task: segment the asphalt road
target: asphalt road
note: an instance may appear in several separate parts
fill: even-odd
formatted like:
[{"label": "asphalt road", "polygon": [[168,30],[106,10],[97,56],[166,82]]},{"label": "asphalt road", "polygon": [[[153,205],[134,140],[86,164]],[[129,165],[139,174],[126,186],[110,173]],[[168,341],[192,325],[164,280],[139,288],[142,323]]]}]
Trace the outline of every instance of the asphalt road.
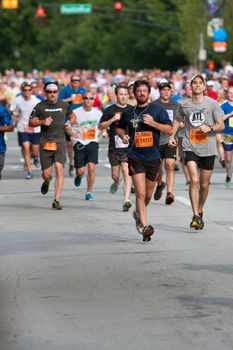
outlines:
[{"label": "asphalt road", "polygon": [[53,184],[47,196],[40,195],[41,174],[39,169],[33,169],[34,179],[25,180],[15,134],[9,134],[6,164],[0,187],[0,213],[1,217],[0,242],[0,350],[170,350],[208,349],[213,350],[233,349],[233,253],[233,193],[232,188],[224,188],[225,173],[216,160],[216,166],[211,182],[209,197],[205,210],[205,227],[203,231],[193,231],[189,227],[192,214],[181,171],[177,171],[174,192],[176,199],[172,207],[164,204],[165,194],[159,202],[151,201],[149,208],[149,221],[157,230],[151,242],[143,243],[135,228],[131,212],[122,213],[122,185],[114,196],[108,192],[111,184],[110,171],[106,155],[106,143],[101,144],[93,202],[85,201],[85,179],[79,189],[75,188],[66,168],[66,175],[62,200],[64,211],[51,211],[53,196]]}]

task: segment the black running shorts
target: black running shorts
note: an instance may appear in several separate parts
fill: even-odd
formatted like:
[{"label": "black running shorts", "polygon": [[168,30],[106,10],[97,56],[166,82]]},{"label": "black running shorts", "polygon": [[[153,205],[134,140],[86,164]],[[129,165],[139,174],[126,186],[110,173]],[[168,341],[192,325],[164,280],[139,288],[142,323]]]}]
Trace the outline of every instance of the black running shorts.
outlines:
[{"label": "black running shorts", "polygon": [[109,162],[111,166],[117,166],[119,165],[123,162],[127,162],[128,160],[126,153],[126,152],[119,151],[117,150],[112,150],[114,151],[109,151],[108,154]]},{"label": "black running shorts", "polygon": [[185,151],[184,154],[185,163],[186,165],[189,161],[193,161],[197,163],[198,167],[199,168],[205,170],[213,170],[215,161],[215,155],[203,157],[197,156],[194,152],[190,151]]},{"label": "black running shorts", "polygon": [[43,144],[41,144],[40,147],[40,154],[41,166],[42,170],[44,170],[50,167],[56,162],[60,163],[64,165],[65,164],[66,154],[66,145],[64,144],[57,144],[57,149],[56,151],[52,151],[44,150],[43,148]]},{"label": "black running shorts", "polygon": [[129,158],[128,161],[129,171],[129,175],[132,176],[136,174],[143,173],[147,174],[146,175],[146,178],[153,182],[156,180],[158,175],[161,161],[160,159],[150,160],[152,161],[146,161]]},{"label": "black running shorts", "polygon": [[99,144],[96,142],[91,142],[85,146],[78,142],[74,145],[74,162],[75,168],[80,168],[86,166],[86,164],[91,163],[97,164],[98,162],[98,154]]}]

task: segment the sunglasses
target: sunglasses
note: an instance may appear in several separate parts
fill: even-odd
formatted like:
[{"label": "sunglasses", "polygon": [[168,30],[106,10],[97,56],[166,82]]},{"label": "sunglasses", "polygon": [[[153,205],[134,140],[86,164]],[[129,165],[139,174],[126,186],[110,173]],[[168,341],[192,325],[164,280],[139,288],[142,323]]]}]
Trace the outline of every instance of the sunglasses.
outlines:
[{"label": "sunglasses", "polygon": [[53,94],[51,93],[55,94],[59,91],[57,90],[50,90],[45,92],[49,93],[47,94]]},{"label": "sunglasses", "polygon": [[94,100],[94,98],[92,97],[84,97],[85,100]]},{"label": "sunglasses", "polygon": [[24,89],[23,91],[25,92],[30,91],[32,90],[30,89]]},{"label": "sunglasses", "polygon": [[80,82],[80,79],[73,79],[70,81],[75,82]]}]

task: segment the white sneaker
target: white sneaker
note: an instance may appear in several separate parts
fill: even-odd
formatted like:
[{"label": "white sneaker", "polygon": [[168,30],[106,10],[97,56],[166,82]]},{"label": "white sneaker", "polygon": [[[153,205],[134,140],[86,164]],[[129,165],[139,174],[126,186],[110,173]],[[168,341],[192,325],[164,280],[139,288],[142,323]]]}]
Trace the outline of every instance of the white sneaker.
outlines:
[{"label": "white sneaker", "polygon": [[124,200],[123,207],[123,211],[128,212],[132,205],[132,203],[128,198],[125,202]]}]

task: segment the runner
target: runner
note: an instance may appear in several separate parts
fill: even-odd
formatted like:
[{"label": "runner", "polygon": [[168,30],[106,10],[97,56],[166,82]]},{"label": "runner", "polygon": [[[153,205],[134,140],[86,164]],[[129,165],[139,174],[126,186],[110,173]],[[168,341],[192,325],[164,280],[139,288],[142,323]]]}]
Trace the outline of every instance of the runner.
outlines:
[{"label": "runner", "polygon": [[[175,176],[175,171],[174,173],[175,168],[176,154],[176,147],[172,147],[168,144],[169,142],[169,135],[165,134],[166,133],[161,133],[159,143],[159,148],[162,161],[161,163],[158,177],[156,190],[154,194],[154,200],[158,200],[161,198],[163,189],[167,186],[167,194],[165,200],[165,204],[169,205],[173,203],[175,199],[173,193],[173,188]],[[172,95],[171,86],[169,82],[164,82],[159,84],[160,98],[153,102],[156,104],[165,109],[167,112],[172,123],[176,116],[178,105],[176,101],[170,101],[171,93]],[[162,163],[164,159],[164,163],[166,174],[166,183],[162,181]]]},{"label": "runner", "polygon": [[231,184],[232,172],[232,168],[233,146],[233,86],[229,87],[228,86],[227,95],[227,100],[223,105],[222,103],[221,107],[225,114],[223,118],[225,124],[225,128],[222,135],[223,140],[223,144],[225,155],[224,159],[225,159],[226,176],[225,183],[226,187],[229,187]]},{"label": "runner", "polygon": [[[184,121],[185,131],[183,139],[183,147],[184,155],[190,177],[190,181],[189,194],[193,212],[193,217],[189,227],[199,230],[204,228],[203,213],[203,209],[208,195],[210,179],[214,165],[216,153],[216,148],[215,133],[223,130],[224,126],[223,117],[223,112],[216,101],[205,96],[204,97],[205,85],[205,80],[201,74],[196,74],[191,80],[192,98],[186,99],[180,102],[178,113],[180,120]],[[174,138],[179,126],[179,120],[174,120],[174,132],[170,139],[170,145],[176,145],[176,142]]]},{"label": "runner", "polygon": [[137,230],[143,235],[143,241],[147,242],[151,240],[151,236],[154,232],[154,228],[147,224],[147,206],[150,201],[158,174],[161,161],[159,150],[159,142],[160,132],[166,133],[170,135],[173,133],[172,123],[166,111],[158,105],[149,102],[149,98],[151,86],[147,80],[137,80],[134,84],[134,93],[137,101],[137,105],[123,112],[122,116],[117,126],[117,133],[125,144],[129,142],[128,159],[129,173],[132,177],[136,192],[136,209],[133,214],[135,221]]},{"label": "runner", "polygon": [[26,173],[24,178],[28,180],[33,178],[31,162],[31,152],[33,157],[35,166],[39,168],[39,147],[40,127],[34,128],[28,126],[29,118],[33,109],[40,101],[35,95],[32,95],[31,85],[27,83],[22,83],[22,95],[18,96],[13,102],[10,107],[10,110],[13,114],[15,121],[17,125],[18,135],[18,141],[21,148],[25,166]]},{"label": "runner", "polygon": [[2,178],[2,171],[4,166],[6,149],[5,134],[5,132],[13,132],[14,130],[14,121],[9,112],[6,108],[1,105],[0,106],[0,181]]},{"label": "runner", "polygon": [[117,100],[116,104],[110,106],[104,110],[103,115],[100,121],[99,127],[101,131],[102,130],[109,128],[109,141],[108,156],[111,167],[112,178],[114,182],[113,183],[110,188],[110,192],[114,195],[117,191],[120,183],[120,171],[122,171],[124,181],[123,186],[124,197],[123,204],[123,211],[129,211],[132,204],[129,198],[131,187],[132,180],[128,173],[127,154],[126,156],[128,144],[124,144],[120,138],[116,133],[116,126],[120,119],[122,114],[126,110],[131,107],[127,104],[128,96],[128,92],[127,87],[123,84],[119,84],[115,90]]},{"label": "runner", "polygon": [[[72,110],[73,110],[82,106],[83,100],[83,95],[85,91],[85,89],[84,88],[80,86],[81,78],[79,75],[72,75],[70,79],[70,83],[62,89],[59,93],[59,99],[61,99],[69,104]],[[66,141],[67,151],[69,159],[69,175],[72,177],[74,174],[73,153],[73,146],[69,135],[66,135]]]},{"label": "runner", "polygon": [[71,135],[71,139],[74,146],[74,160],[76,171],[76,176],[74,182],[76,187],[79,187],[87,165],[88,169],[87,184],[87,189],[85,197],[86,200],[93,200],[94,198],[92,192],[93,187],[95,179],[95,166],[98,162],[98,125],[102,114],[97,108],[93,108],[94,98],[93,94],[90,90],[86,90],[83,97],[84,101],[83,106],[78,108],[73,111],[75,115],[75,122],[73,128],[69,127],[67,129],[67,133]]},{"label": "runner", "polygon": [[65,159],[65,154],[66,150],[65,145],[65,127],[66,121],[68,118],[72,124],[75,120],[75,116],[68,104],[63,101],[58,100],[58,82],[48,82],[44,88],[45,90],[46,100],[41,102],[36,105],[32,112],[29,123],[29,127],[36,127],[41,126],[40,145],[40,154],[42,170],[42,176],[44,181],[41,187],[41,193],[46,194],[49,189],[49,185],[52,178],[52,166],[55,165],[55,193],[54,200],[52,204],[52,208],[58,210],[62,209],[60,202],[61,193],[63,188],[64,176],[63,171]]}]

